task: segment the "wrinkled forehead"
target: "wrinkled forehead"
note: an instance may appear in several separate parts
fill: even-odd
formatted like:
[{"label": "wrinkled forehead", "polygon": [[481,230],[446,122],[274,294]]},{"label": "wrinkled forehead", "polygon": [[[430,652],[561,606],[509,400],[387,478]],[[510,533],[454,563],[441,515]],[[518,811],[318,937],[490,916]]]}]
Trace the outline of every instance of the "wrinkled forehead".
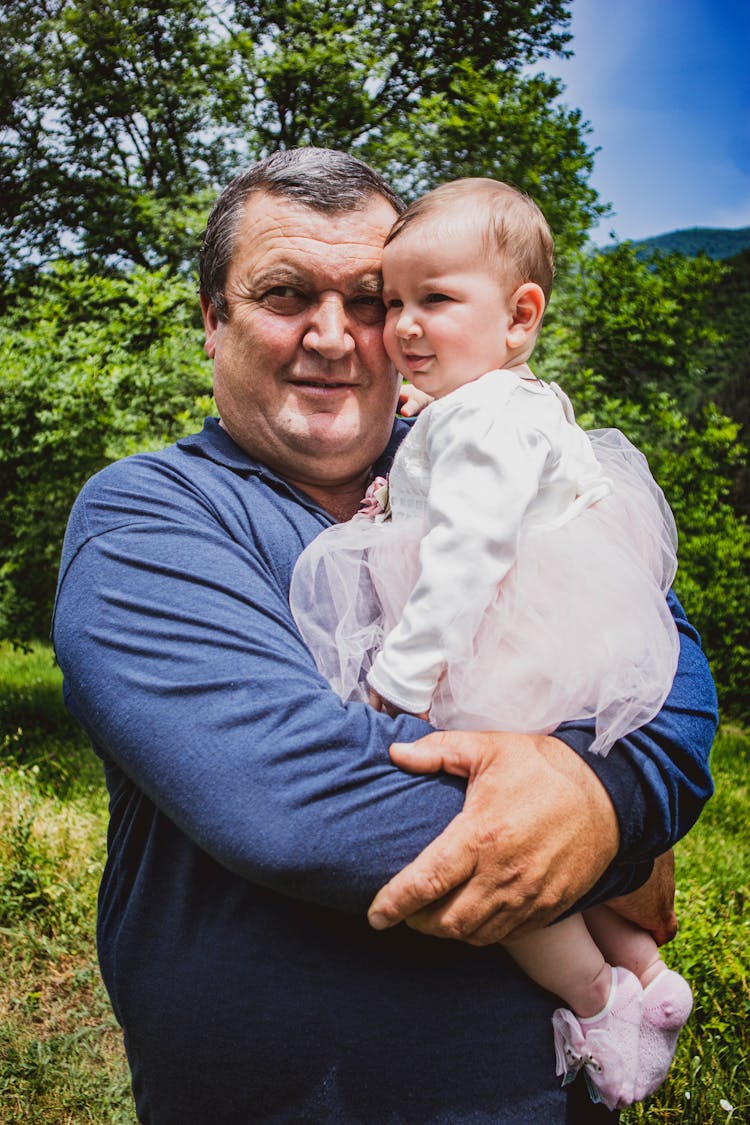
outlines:
[{"label": "wrinkled forehead", "polygon": [[336,212],[322,212],[305,205],[266,193],[257,193],[248,199],[236,228],[234,251],[228,276],[276,270],[298,271],[335,284],[363,274],[380,273],[383,242],[397,214],[392,206],[384,197],[374,196],[362,209]]}]

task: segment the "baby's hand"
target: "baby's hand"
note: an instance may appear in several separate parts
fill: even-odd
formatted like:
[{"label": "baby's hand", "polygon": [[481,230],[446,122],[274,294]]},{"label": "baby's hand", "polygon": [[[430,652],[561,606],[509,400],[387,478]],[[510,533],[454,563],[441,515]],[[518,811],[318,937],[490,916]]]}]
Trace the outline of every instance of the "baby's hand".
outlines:
[{"label": "baby's hand", "polygon": [[[409,712],[405,712],[389,701],[380,696],[374,689],[369,688],[369,704],[377,711],[382,711],[394,718],[401,714],[409,714]],[[414,716],[429,722],[428,713],[424,712]]]},{"label": "baby's hand", "polygon": [[399,394],[399,413],[406,417],[414,416],[418,414],[428,405],[433,401],[432,397],[410,384],[404,384]]}]

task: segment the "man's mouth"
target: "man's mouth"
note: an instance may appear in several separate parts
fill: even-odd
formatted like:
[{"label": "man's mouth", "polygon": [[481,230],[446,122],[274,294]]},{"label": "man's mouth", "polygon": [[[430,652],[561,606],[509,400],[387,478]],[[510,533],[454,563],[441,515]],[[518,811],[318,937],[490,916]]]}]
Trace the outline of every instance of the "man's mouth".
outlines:
[{"label": "man's mouth", "polygon": [[296,378],[292,380],[294,386],[316,389],[327,390],[337,390],[351,388],[355,385],[349,381],[330,379]]}]

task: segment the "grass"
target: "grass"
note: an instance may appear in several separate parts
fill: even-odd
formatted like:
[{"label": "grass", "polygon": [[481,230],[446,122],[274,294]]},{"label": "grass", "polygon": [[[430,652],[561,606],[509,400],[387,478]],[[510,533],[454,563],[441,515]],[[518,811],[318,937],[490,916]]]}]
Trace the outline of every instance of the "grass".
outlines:
[{"label": "grass", "polygon": [[76,724],[67,715],[60,698],[60,678],[47,646],[24,655],[0,646],[0,1107],[2,1125],[134,1125],[135,1119],[121,1037],[98,973],[94,939],[96,894],[105,852],[107,810],[101,770]]},{"label": "grass", "polygon": [[681,1123],[692,1125],[750,1121],[750,917],[746,911],[750,890],[750,802],[747,790],[750,773],[750,738],[740,730],[724,727],[715,745],[712,760],[717,792],[692,832],[677,846],[677,910],[680,921],[679,935],[664,953],[668,962],[691,982],[695,999],[694,1012],[680,1039],[668,1081],[654,1097],[622,1114],[622,1125],[638,1122]]},{"label": "grass", "polygon": [[[96,890],[104,856],[106,797],[97,762],[61,703],[59,676],[47,646],[23,655],[0,645],[0,1119],[6,1125],[135,1125],[122,1042],[98,974],[94,944]],[[683,1034],[669,1079],[658,1095],[622,1113],[622,1125],[682,1123],[700,1125],[750,1121],[750,998],[748,964],[750,929],[746,908],[750,887],[750,805],[746,786],[750,764],[750,739],[742,731],[725,728],[717,740],[713,760],[717,791],[694,831],[677,847],[679,935],[666,952],[668,962],[689,978],[695,993],[695,1011]]]}]

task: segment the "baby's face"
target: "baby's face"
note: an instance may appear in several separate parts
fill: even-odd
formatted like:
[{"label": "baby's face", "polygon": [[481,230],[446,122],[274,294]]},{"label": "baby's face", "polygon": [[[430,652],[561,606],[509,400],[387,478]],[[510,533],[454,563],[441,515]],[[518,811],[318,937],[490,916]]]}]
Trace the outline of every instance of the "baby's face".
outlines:
[{"label": "baby's face", "polygon": [[498,269],[491,268],[476,228],[470,221],[446,222],[437,218],[418,220],[406,227],[383,251],[383,297],[386,308],[384,343],[390,358],[406,379],[433,397],[441,397],[492,369],[505,366],[510,357],[506,335],[513,318],[510,302],[514,288],[504,285]]}]

